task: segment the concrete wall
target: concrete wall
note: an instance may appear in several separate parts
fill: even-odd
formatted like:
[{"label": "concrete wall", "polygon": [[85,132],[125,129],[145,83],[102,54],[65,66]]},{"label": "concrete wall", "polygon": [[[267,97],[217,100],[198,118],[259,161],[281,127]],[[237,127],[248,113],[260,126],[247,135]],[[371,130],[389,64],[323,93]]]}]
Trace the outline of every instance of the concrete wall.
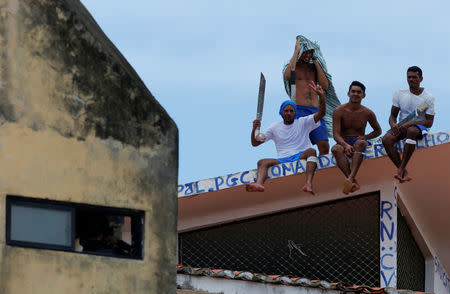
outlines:
[{"label": "concrete wall", "polygon": [[213,278],[201,276],[193,276],[181,274],[177,274],[177,283],[180,288],[194,291],[194,293],[199,293],[195,291],[203,291],[209,293],[234,294],[244,293],[247,294],[258,294],[262,293],[269,294],[338,294],[343,294],[347,292],[341,291],[299,286],[290,286],[279,284],[275,284],[238,280]]},{"label": "concrete wall", "polygon": [[390,287],[397,288],[397,211],[397,192],[398,190],[397,185],[392,182],[388,182],[380,187],[380,287]]},{"label": "concrete wall", "polygon": [[[103,33],[78,0],[1,0],[0,5],[0,294],[22,293],[176,293],[176,255],[178,132],[175,124],[146,88],[135,72]],[[145,210],[144,260],[132,260],[10,246],[5,245],[5,195],[16,195],[116,207]]]}]

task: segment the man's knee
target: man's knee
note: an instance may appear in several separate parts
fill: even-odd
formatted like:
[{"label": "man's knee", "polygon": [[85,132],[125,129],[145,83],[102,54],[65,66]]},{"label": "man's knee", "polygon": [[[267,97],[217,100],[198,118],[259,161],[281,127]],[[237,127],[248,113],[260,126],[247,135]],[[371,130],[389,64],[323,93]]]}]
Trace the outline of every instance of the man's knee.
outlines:
[{"label": "man's knee", "polygon": [[390,146],[395,144],[397,140],[396,139],[392,134],[389,133],[384,136],[383,135],[382,142],[383,146]]},{"label": "man's knee", "polygon": [[360,152],[364,151],[365,147],[366,149],[367,143],[367,142],[363,140],[357,140],[354,145],[355,150]]},{"label": "man's knee", "polygon": [[305,159],[306,158],[310,156],[316,156],[316,154],[317,154],[315,149],[313,148],[309,148],[305,150],[302,155],[304,155]]},{"label": "man's knee", "polygon": [[316,144],[319,150],[320,155],[327,154],[329,151],[329,141],[327,140],[321,140],[323,141],[316,142]]},{"label": "man's knee", "polygon": [[258,168],[267,168],[275,164],[276,163],[272,163],[272,160],[264,159],[260,159],[262,160],[259,160],[257,164],[258,164]]},{"label": "man's knee", "polygon": [[419,136],[420,132],[420,129],[416,126],[410,126],[407,130],[406,137],[410,139],[415,139]]},{"label": "man's knee", "polygon": [[338,145],[334,145],[331,150],[333,154],[334,155],[344,153],[344,149],[341,145],[337,144]]}]

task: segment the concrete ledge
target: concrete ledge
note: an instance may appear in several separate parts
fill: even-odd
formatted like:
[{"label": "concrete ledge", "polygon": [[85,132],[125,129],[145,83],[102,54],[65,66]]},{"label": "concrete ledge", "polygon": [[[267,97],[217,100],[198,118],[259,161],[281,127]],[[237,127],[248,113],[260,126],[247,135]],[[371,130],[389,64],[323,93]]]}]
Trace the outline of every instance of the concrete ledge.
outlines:
[{"label": "concrete ledge", "polygon": [[[212,192],[250,183],[256,181],[256,169],[240,172],[184,184],[178,185],[178,198],[196,195],[207,192]],[[280,164],[270,167],[268,175],[268,179],[278,178],[296,174],[305,173],[306,160],[300,160],[292,162]],[[426,136],[417,142],[417,149],[427,148],[443,144],[450,142],[450,131],[445,131]],[[369,159],[382,157],[387,155],[381,141],[377,141],[372,145],[367,147],[364,153],[364,158]],[[318,169],[323,169],[337,166],[333,154],[327,154],[319,157],[319,164]],[[397,147],[401,152],[403,149],[404,141],[397,143]]]}]

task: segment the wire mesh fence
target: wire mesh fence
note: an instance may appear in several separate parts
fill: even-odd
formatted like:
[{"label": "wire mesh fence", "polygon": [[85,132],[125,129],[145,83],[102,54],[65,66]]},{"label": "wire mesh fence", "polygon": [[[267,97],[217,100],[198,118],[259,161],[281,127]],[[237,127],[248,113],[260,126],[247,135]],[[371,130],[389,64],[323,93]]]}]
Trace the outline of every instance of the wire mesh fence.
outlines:
[{"label": "wire mesh fence", "polygon": [[354,284],[372,286],[379,286],[379,193],[372,194],[294,210],[200,230],[182,233],[179,236],[179,263],[196,267],[205,267],[270,274],[285,275],[330,281],[348,282]]},{"label": "wire mesh fence", "polygon": [[401,214],[400,210],[397,210],[397,289],[407,289],[417,291],[425,291],[425,260],[413,237],[411,232],[404,218]]}]

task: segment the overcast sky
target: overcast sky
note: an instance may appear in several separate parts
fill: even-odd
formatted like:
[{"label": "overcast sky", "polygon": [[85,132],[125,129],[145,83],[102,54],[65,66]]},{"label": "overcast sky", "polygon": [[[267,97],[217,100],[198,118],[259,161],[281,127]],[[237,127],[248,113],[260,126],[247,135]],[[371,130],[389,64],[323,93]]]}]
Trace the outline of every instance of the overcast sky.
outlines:
[{"label": "overcast sky", "polygon": [[256,168],[257,159],[276,156],[275,146],[272,141],[255,148],[250,143],[251,126],[256,114],[256,106],[260,71],[267,79],[262,129],[281,119],[278,114],[279,104],[287,99],[282,82],[281,70],[293,53],[296,35],[301,34],[319,42],[339,98],[344,104],[348,99],[347,94],[348,86],[354,79],[363,82],[367,88],[363,104],[372,109],[376,114],[384,133],[388,128],[388,120],[393,94],[397,89],[407,88],[406,69],[413,64],[421,67],[424,74],[423,86],[436,97],[436,115],[432,132],[449,131],[450,95],[449,83],[450,73],[450,1],[384,0],[374,1],[348,0],[338,1],[207,1],[81,0],[106,34],[134,68],[154,96],[174,120],[179,128],[179,184]]}]

